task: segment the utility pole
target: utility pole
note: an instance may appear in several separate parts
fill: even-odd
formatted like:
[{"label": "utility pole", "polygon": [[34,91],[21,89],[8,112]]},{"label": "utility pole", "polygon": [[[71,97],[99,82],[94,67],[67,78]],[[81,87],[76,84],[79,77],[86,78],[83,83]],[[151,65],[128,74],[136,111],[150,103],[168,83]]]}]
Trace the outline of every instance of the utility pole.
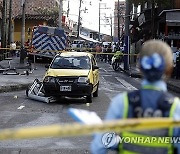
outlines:
[{"label": "utility pole", "polygon": [[129,28],[130,22],[130,18],[129,14],[130,15],[129,0],[126,0],[126,5],[125,20],[125,35],[124,39],[125,39],[124,43],[125,41],[124,52],[126,55],[124,55],[124,70],[129,70],[129,49],[130,51],[129,47],[130,49],[129,34]]},{"label": "utility pole", "polygon": [[118,1],[118,9],[117,7],[118,11],[117,17],[118,19],[118,45],[120,48],[120,5],[119,0]]},{"label": "utility pole", "polygon": [[69,0],[68,1],[68,6],[67,13],[67,17],[69,17],[70,6],[69,5]]},{"label": "utility pole", "polygon": [[98,41],[102,40],[101,39],[100,33],[101,23],[101,3],[100,2],[103,0],[100,0],[99,4],[99,36]]},{"label": "utility pole", "polygon": [[62,28],[62,19],[63,5],[62,0],[59,0],[59,28]]},{"label": "utility pole", "polygon": [[21,6],[22,8],[22,22],[21,37],[21,43],[20,58],[20,63],[24,64],[22,63],[24,63],[25,55],[25,50],[24,46],[25,40],[25,6],[26,0],[22,0]]},{"label": "utility pole", "polygon": [[7,22],[6,24],[7,14],[7,0],[3,0],[3,4],[2,17],[2,33],[1,31],[2,35],[1,46],[2,48],[6,48],[6,28]]},{"label": "utility pole", "polygon": [[79,39],[80,28],[80,24],[81,14],[81,10],[82,0],[80,0],[79,11],[78,20],[77,33],[77,39]]},{"label": "utility pole", "polygon": [[110,21],[111,31],[111,42],[113,42],[113,35],[112,34],[113,28],[112,15],[111,13],[110,17]]},{"label": "utility pole", "polygon": [[10,0],[9,3],[9,22],[8,35],[8,45],[10,45],[12,41],[12,0]]},{"label": "utility pole", "polygon": [[154,26],[154,22],[155,12],[155,4],[154,0],[151,0],[152,5],[151,12],[151,20],[152,18],[151,25],[151,34],[153,40],[155,37],[154,28],[155,30]]}]

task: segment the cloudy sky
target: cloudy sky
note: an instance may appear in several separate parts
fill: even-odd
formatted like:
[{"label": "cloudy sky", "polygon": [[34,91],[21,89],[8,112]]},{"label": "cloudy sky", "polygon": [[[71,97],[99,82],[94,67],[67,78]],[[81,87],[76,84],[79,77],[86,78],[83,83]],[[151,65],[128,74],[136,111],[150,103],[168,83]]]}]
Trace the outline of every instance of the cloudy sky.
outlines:
[{"label": "cloudy sky", "polygon": [[[87,10],[88,8],[87,13],[81,12],[82,21],[83,27],[86,27],[93,30],[99,31],[99,0],[83,0],[82,6],[81,9],[82,11],[86,6]],[[111,13],[113,17],[114,12],[113,14],[115,0],[102,0],[100,5],[101,19],[101,33],[109,34],[110,36],[110,25],[105,25],[109,23],[105,20],[105,16],[108,17],[110,17]],[[78,13],[80,0],[69,0],[70,1],[69,6],[70,6],[70,10],[69,15],[70,13],[70,18],[75,21],[78,21]],[[68,0],[65,0],[64,3],[63,9],[66,11],[67,9]],[[109,9],[104,9],[104,8],[108,8]]]}]

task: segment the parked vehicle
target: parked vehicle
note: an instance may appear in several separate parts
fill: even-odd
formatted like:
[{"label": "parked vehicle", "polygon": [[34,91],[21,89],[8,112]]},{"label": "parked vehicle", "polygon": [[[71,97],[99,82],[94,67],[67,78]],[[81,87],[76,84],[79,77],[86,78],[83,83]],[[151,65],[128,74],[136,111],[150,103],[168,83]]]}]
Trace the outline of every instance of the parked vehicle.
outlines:
[{"label": "parked vehicle", "polygon": [[96,97],[98,96],[99,76],[99,72],[97,64],[95,59],[93,55],[89,53],[83,52],[64,52],[55,56],[46,73],[44,77],[43,82],[44,92],[46,96],[53,96],[57,97],[62,96],[77,97],[81,97],[86,96],[87,102],[90,103],[92,102],[92,96]]},{"label": "parked vehicle", "polygon": [[84,47],[85,41],[83,40],[74,40],[72,44],[71,45],[72,50],[73,49],[77,48],[81,48]]},{"label": "parked vehicle", "polygon": [[65,49],[66,49],[67,39],[66,35],[63,29],[62,29],[58,27],[40,26],[35,26],[32,31],[32,38],[30,42],[31,42],[30,47],[30,52],[28,52],[28,56],[31,58],[35,58],[32,56],[34,56],[37,58],[50,58],[52,61],[52,59],[56,54]]}]

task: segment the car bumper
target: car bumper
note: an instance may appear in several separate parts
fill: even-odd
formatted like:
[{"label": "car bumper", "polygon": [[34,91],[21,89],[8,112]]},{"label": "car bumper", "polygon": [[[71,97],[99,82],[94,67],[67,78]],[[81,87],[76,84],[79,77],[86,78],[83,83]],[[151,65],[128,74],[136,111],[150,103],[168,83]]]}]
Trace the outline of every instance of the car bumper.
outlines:
[{"label": "car bumper", "polygon": [[[87,96],[91,94],[92,92],[92,84],[74,84],[72,85],[68,84],[58,85],[60,84],[47,83],[43,83],[45,94],[47,96],[63,96],[78,97]],[[69,91],[62,91],[60,90],[60,86],[70,86],[71,88],[71,90]]]}]

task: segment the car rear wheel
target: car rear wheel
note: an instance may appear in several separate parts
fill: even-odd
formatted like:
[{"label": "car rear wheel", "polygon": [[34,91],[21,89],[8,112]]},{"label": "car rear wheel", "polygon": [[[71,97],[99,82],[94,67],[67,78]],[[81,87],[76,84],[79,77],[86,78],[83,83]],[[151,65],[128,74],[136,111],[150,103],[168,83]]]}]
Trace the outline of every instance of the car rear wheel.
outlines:
[{"label": "car rear wheel", "polygon": [[92,103],[92,94],[91,94],[87,96],[86,99],[87,103]]}]

